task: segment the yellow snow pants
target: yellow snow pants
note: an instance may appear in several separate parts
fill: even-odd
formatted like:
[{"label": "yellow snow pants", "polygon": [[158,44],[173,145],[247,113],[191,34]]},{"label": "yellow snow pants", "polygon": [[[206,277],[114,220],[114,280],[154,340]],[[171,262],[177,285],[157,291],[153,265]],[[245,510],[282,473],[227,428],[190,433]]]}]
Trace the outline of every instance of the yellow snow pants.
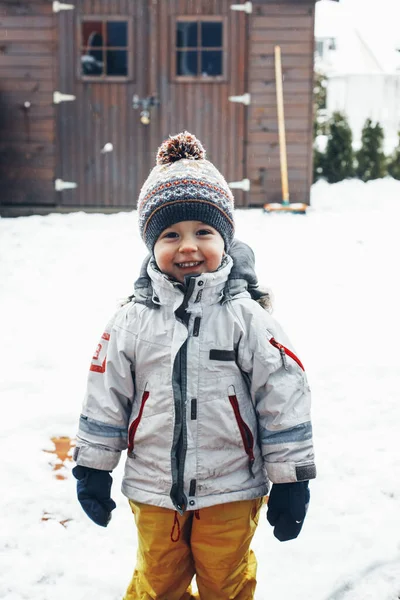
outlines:
[{"label": "yellow snow pants", "polygon": [[[138,534],[138,545],[137,562],[133,577],[123,600],[253,600],[256,584],[256,560],[250,545],[257,526],[263,498],[253,500],[233,502],[214,506],[196,511],[188,511],[182,516],[171,510],[129,501],[136,523]],[[192,594],[191,581],[195,574],[199,594]]]}]

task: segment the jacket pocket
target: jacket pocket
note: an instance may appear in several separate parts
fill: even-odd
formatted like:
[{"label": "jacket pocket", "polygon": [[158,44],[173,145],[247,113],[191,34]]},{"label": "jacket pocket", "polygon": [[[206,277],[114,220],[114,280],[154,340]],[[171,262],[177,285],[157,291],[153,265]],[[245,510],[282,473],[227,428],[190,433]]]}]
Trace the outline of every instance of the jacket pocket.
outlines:
[{"label": "jacket pocket", "polygon": [[298,364],[302,371],[305,371],[304,367],[300,360],[296,355],[296,354],[286,347],[278,342],[270,333],[271,337],[269,339],[270,344],[279,350],[285,370],[288,370],[287,359],[287,355]]},{"label": "jacket pocket", "polygon": [[138,415],[132,422],[129,428],[128,435],[128,456],[134,457],[134,443],[136,432],[141,421],[145,405],[150,395],[149,391],[145,390],[142,396],[141,403]]},{"label": "jacket pocket", "polygon": [[229,400],[234,412],[235,417],[243,443],[244,449],[248,457],[249,470],[252,477],[255,478],[253,471],[253,465],[255,460],[254,455],[254,437],[250,428],[247,424],[243,419],[241,415],[237,398],[233,385],[232,387],[231,385],[228,391],[229,396]]}]

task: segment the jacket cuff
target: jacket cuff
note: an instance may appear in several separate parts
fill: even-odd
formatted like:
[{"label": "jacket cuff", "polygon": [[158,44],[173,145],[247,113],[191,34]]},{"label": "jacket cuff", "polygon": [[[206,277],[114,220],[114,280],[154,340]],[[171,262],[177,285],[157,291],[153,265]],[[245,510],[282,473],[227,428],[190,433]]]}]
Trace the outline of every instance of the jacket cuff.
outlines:
[{"label": "jacket cuff", "polygon": [[119,463],[121,452],[109,450],[99,446],[82,444],[84,445],[79,445],[74,449],[73,458],[78,465],[106,471],[112,471]]},{"label": "jacket cuff", "polygon": [[316,468],[314,463],[310,463],[301,465],[297,465],[292,462],[285,463],[279,462],[274,463],[266,462],[265,464],[269,480],[273,483],[288,483],[313,479],[316,477]]}]

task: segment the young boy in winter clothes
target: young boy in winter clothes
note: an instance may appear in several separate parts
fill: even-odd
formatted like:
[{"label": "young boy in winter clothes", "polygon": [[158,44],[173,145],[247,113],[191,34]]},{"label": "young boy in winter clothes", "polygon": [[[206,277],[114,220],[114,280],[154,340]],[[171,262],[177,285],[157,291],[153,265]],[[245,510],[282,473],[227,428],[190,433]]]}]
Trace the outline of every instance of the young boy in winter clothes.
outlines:
[{"label": "young boy in winter clothes", "polygon": [[[246,245],[234,241],[233,196],[224,178],[208,160],[198,139],[186,132],[166,140],[159,149],[157,163],[141,190],[138,204],[139,230],[151,254],[136,284],[134,296],[120,309],[106,327],[92,361],[75,452],[78,498],[87,515],[97,524],[106,526],[116,505],[111,498],[111,471],[117,466],[121,451],[128,449],[122,491],[128,497],[138,529],[138,551],[136,568],[124,600],[154,599],[165,600],[252,600],[256,583],[256,561],[250,547],[269,480],[273,483],[269,499],[267,518],[279,540],[295,539],[301,530],[309,500],[308,480],[315,477],[310,416],[310,397],[304,369],[282,329],[256,299],[261,296],[253,270],[253,254]],[[200,596],[192,595],[190,583],[195,574]]]}]

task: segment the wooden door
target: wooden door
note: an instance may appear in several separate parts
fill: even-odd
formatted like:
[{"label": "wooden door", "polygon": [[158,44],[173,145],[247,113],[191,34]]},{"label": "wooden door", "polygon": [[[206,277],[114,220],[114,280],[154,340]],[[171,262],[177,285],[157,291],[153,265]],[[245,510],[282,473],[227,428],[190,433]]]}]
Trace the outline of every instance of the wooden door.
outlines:
[{"label": "wooden door", "polygon": [[[225,176],[228,182],[240,181],[246,177],[245,166],[245,119],[248,108],[242,103],[229,101],[229,96],[241,96],[248,91],[245,75],[247,60],[246,27],[249,16],[243,12],[231,10],[232,1],[222,0],[159,0],[157,4],[153,4],[149,20],[153,43],[151,54],[153,58],[152,86],[159,96],[158,123],[153,132],[157,136],[151,140],[152,147],[156,147],[160,138],[186,129],[197,136],[203,143],[207,151],[207,156]],[[244,205],[247,194],[235,188],[233,191],[237,205]]]},{"label": "wooden door", "polygon": [[[244,161],[245,104],[229,102],[229,97],[246,93],[245,71],[246,61],[246,14],[230,10],[231,1],[219,0],[75,0],[75,9],[59,13],[59,92],[75,96],[75,100],[62,102],[57,105],[58,120],[58,161],[57,178],[78,186],[58,193],[61,206],[109,209],[134,208],[141,185],[154,164],[157,146],[169,135],[186,129],[198,136],[207,149],[208,157],[224,174],[228,182],[239,181],[246,177]],[[237,205],[243,205],[244,192],[234,190]]]}]

